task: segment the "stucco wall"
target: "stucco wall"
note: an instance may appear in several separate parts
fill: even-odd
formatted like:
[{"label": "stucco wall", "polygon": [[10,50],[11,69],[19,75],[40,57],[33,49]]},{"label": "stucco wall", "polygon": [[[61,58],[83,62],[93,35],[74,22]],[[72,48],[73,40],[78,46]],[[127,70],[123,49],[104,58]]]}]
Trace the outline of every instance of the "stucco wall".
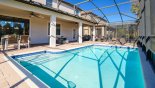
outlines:
[{"label": "stucco wall", "polygon": [[[139,34],[142,36],[147,36],[145,37],[150,36],[154,36],[155,34],[155,20],[154,15],[155,17],[155,10],[154,12],[155,4],[154,6],[155,0],[146,0],[145,3],[145,8],[144,12],[140,15],[142,15],[142,19],[140,21],[139,28],[141,33]],[[155,39],[154,38],[150,38],[152,39],[146,43],[148,44],[145,44],[145,39],[141,42],[144,42],[142,43],[146,45],[146,50],[150,49],[154,51],[155,51]],[[143,9],[144,5],[144,0],[141,0],[140,5],[141,11]]]},{"label": "stucco wall", "polygon": [[36,18],[32,18],[30,21],[30,32],[31,40],[31,44],[46,43],[50,42],[49,41],[48,32],[48,21],[46,20]]},{"label": "stucco wall", "polygon": [[57,0],[52,0],[53,2],[52,1],[52,6],[53,8],[57,8]]},{"label": "stucco wall", "polygon": [[[150,36],[151,34],[151,29],[152,31],[151,26],[151,20],[150,16],[151,18],[150,13],[151,13],[150,10],[151,10],[150,7],[150,1],[148,0],[145,1],[145,8],[146,6],[145,11],[146,17],[145,15],[146,19],[146,23],[145,21],[146,25],[146,36]],[[146,45],[147,46],[146,51],[151,48],[151,41],[148,41]]]},{"label": "stucco wall", "polygon": [[[144,24],[144,12],[141,14],[142,18],[140,19],[140,23],[139,27],[140,25],[141,34],[139,35],[144,36],[144,27],[145,29]],[[140,6],[141,11],[144,7],[144,3],[143,0],[141,0],[140,5]]]},{"label": "stucco wall", "polygon": [[37,2],[38,2],[42,4],[46,5],[46,0],[31,0]]},{"label": "stucco wall", "polygon": [[[60,10],[73,14],[74,14],[74,8],[64,3],[61,3],[59,7]],[[57,0],[53,0],[52,5],[52,7],[57,8],[57,3],[58,1]]]},{"label": "stucco wall", "polygon": [[74,8],[66,4],[62,3],[61,4],[59,7],[60,10],[70,12],[68,13],[74,14]]},{"label": "stucco wall", "polygon": [[44,19],[35,17],[30,17],[30,12],[18,10],[7,8],[3,7],[5,8],[0,8],[4,10],[0,12],[0,15],[15,17],[20,18],[28,19],[30,23],[29,27],[30,29],[29,28],[29,33],[31,41],[31,44],[42,43],[48,43],[48,37],[47,33],[48,29],[47,31],[48,27],[47,29],[48,22],[47,18],[42,18]]},{"label": "stucco wall", "polygon": [[[151,12],[150,10],[151,14],[150,13],[151,17],[151,35],[155,36],[155,16],[154,18],[155,14],[155,4],[154,6],[155,0],[150,0],[151,6],[150,4],[151,8]],[[155,50],[155,38],[152,38],[151,41],[151,47],[154,52]]]},{"label": "stucco wall", "polygon": [[154,18],[155,14],[155,4],[154,6],[155,0],[150,0],[151,2],[151,6],[150,4],[151,8],[151,22],[152,32],[151,30],[152,35],[155,35],[155,16]]},{"label": "stucco wall", "polygon": [[[31,40],[31,44],[46,43],[50,42],[49,41],[48,30],[48,24],[50,20],[50,18],[51,17],[47,16],[44,15],[42,16],[46,18],[30,17],[30,12],[26,11],[11,9],[13,8],[0,7],[0,15],[2,15],[14,17],[20,18],[29,19],[30,23],[30,33],[29,33]],[[66,37],[69,41],[73,41],[78,40],[78,24],[74,22],[67,21],[57,20],[57,23],[61,25],[61,36],[62,36]],[[74,32],[76,32],[75,39],[73,39],[73,29],[77,30]]]},{"label": "stucco wall", "polygon": [[[66,38],[70,41],[77,41],[78,39],[78,24],[77,24],[73,22],[69,22],[57,20],[57,24],[60,24],[61,34],[60,32],[61,36],[67,37]],[[75,39],[73,39],[73,32],[74,28],[76,33],[75,34]]]},{"label": "stucco wall", "polygon": [[87,26],[85,27],[83,27],[83,35],[91,35],[91,27]]},{"label": "stucco wall", "polygon": [[49,16],[54,15],[60,18],[72,21],[81,22],[85,24],[91,25],[95,25],[93,23],[80,19],[75,17],[69,16],[68,15],[59,13],[45,9],[31,5],[26,4],[13,0],[0,0],[0,5],[2,7],[1,5],[5,5],[8,6],[7,9],[8,7],[15,8],[27,11],[28,12],[34,12],[42,14],[47,15]]}]

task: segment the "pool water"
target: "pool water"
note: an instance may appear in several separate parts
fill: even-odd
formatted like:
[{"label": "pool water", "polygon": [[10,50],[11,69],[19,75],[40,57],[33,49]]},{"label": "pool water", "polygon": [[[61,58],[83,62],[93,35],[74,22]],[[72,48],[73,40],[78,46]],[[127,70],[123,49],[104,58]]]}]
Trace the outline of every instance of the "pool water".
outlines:
[{"label": "pool water", "polygon": [[92,45],[94,46],[89,46],[82,48],[67,51],[58,53],[53,53],[49,51],[32,54],[24,55],[13,56],[14,60],[16,61],[24,67],[50,87],[55,88],[67,88],[65,87],[72,88],[104,88],[145,88],[145,84],[139,54],[138,49],[111,47],[106,46],[102,46]]}]

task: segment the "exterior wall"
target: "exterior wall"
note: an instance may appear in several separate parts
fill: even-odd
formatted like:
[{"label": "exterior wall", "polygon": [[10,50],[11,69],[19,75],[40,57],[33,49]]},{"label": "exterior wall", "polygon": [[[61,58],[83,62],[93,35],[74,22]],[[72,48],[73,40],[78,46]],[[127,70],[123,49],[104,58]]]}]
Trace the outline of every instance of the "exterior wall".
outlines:
[{"label": "exterior wall", "polygon": [[[60,10],[73,14],[74,14],[74,7],[68,5],[64,3],[61,3],[59,7],[59,11]],[[52,5],[53,8],[57,8],[57,4],[58,0],[53,0]]]},{"label": "exterior wall", "polygon": [[57,4],[58,0],[52,0],[53,2],[52,1],[52,6],[53,8],[57,8]]},{"label": "exterior wall", "polygon": [[[141,14],[142,18],[140,19],[140,23],[139,27],[140,25],[141,34],[139,35],[144,36],[144,27],[145,29],[144,24],[144,12]],[[141,11],[144,7],[144,6],[143,2],[144,4],[143,0],[141,0],[140,5],[140,6]]]},{"label": "exterior wall", "polygon": [[44,43],[48,43],[48,37],[47,33],[48,29],[47,26],[48,28],[48,20],[45,18],[43,19],[35,17],[29,17],[30,15],[31,14],[25,11],[13,10],[8,9],[4,10],[3,8],[3,13],[1,10],[0,15],[1,15],[14,17],[26,19],[29,19],[30,22],[29,29],[30,27],[29,31],[31,32],[29,32],[31,43],[31,44]]},{"label": "exterior wall", "polygon": [[98,28],[97,30],[96,28],[96,36],[97,38],[101,38],[102,36],[102,28]]},{"label": "exterior wall", "polygon": [[[143,13],[141,13],[142,19],[141,17],[139,27],[140,31],[140,35],[142,36],[145,36],[147,38],[149,36],[155,36],[155,17],[154,19],[155,13],[155,9],[154,11],[155,5],[154,6],[155,0],[146,0],[141,0],[140,5],[141,11],[143,9],[144,5],[144,1],[145,1],[145,9]],[[149,42],[146,44],[145,41],[147,39],[145,39],[142,41],[141,41],[146,47],[146,51],[149,49],[153,51],[154,53],[155,49],[155,38],[151,38]]]},{"label": "exterior wall", "polygon": [[[146,11],[145,13],[146,9],[142,14],[142,20],[141,18],[142,22],[142,36],[147,36],[145,35],[146,25],[146,20],[145,16],[146,14],[145,15]],[[145,8],[144,7],[144,0],[141,1],[141,7],[142,5],[141,9]],[[145,45],[145,37],[142,41],[142,44]]]},{"label": "exterior wall", "polygon": [[[151,27],[150,14],[150,2],[151,1],[147,0],[145,2],[145,8],[146,6],[145,11],[146,9],[145,13],[145,17],[146,21],[145,20],[146,26],[146,32],[145,30],[146,34],[146,38],[147,37],[151,35]],[[151,41],[148,41],[146,45],[147,49],[146,47],[146,51],[151,48]]]},{"label": "exterior wall", "polygon": [[[64,36],[65,37],[70,41],[77,41],[78,39],[78,24],[73,22],[69,22],[57,20],[57,24],[60,24],[60,29],[61,33],[60,31],[60,36]],[[74,34],[73,32],[75,29],[75,39],[73,38]]]},{"label": "exterior wall", "polygon": [[85,24],[91,25],[95,25],[93,23],[85,20],[81,19],[75,17],[60,13],[53,11],[49,11],[51,10],[44,9],[40,7],[35,7],[37,6],[30,5],[23,3],[13,0],[0,0],[0,5],[3,5],[8,6],[7,9],[8,7],[15,8],[27,11],[28,12],[33,12],[46,15],[49,16],[54,15],[59,18],[69,20],[70,21],[81,22]]},{"label": "exterior wall", "polygon": [[[12,0],[3,0],[5,1],[0,1],[1,8],[0,6],[1,11],[0,14],[3,15],[10,16],[14,17],[21,18],[29,19],[30,21],[30,30],[31,44],[44,43],[48,43],[49,38],[48,37],[48,26],[49,18],[52,14],[53,15],[57,16],[57,18],[72,21],[72,22],[66,22],[64,21],[60,22],[56,22],[61,24],[61,32],[62,36],[67,37],[68,40],[70,41],[74,41],[78,39],[78,25],[73,22],[81,22],[84,24],[90,25],[94,25],[93,23],[89,22],[73,17],[62,14],[52,11],[46,10],[42,8],[34,7],[36,6],[29,5]],[[33,12],[45,16],[45,18],[31,17],[30,18],[30,13]],[[73,29],[77,30],[76,31],[75,39],[73,39]],[[67,7],[69,12],[71,8],[73,12],[73,8],[66,6]],[[63,5],[65,6],[65,5],[66,4],[62,4],[62,7],[60,6],[60,10],[61,8],[63,9]],[[40,0],[39,2],[44,3],[44,0]]]},{"label": "exterior wall", "polygon": [[92,20],[93,21],[97,21],[98,23],[99,19],[95,18],[93,15],[89,14],[87,15],[82,15],[80,16],[86,19]]},{"label": "exterior wall", "polygon": [[[91,14],[87,13],[89,14],[82,14],[81,17],[83,17],[83,18],[91,20],[95,22],[99,22],[99,25],[107,25],[105,21],[103,20],[102,20],[94,15],[90,13]],[[81,12],[84,13],[86,12]]]},{"label": "exterior wall", "polygon": [[74,8],[70,6],[66,5],[68,4],[61,3],[59,7],[60,10],[71,13],[72,14],[74,14]]},{"label": "exterior wall", "polygon": [[[73,7],[68,5],[64,3],[61,3],[59,7],[60,10],[73,14],[74,14],[74,8]],[[52,2],[52,7],[57,9],[57,6],[58,0],[51,0]],[[47,0],[31,0],[45,5],[46,5],[46,1],[48,4]]]},{"label": "exterior wall", "polygon": [[45,20],[36,18],[32,18],[30,21],[30,32],[31,44],[34,44],[47,43],[49,42],[48,29],[48,20]]},{"label": "exterior wall", "polygon": [[[58,0],[52,0],[52,7],[63,11],[66,12],[73,14],[75,14],[74,7],[62,2],[61,3],[58,9],[57,3],[58,5]],[[102,20],[101,21],[100,20],[100,18],[96,17],[92,14],[90,12],[90,14],[86,16],[86,15],[81,16],[80,13],[81,12],[79,9],[79,13],[76,14],[86,19],[96,22],[96,21],[99,22],[100,21],[101,25],[102,24],[106,24],[106,22]],[[41,3],[45,5],[46,5],[47,0],[32,0],[40,3]]]},{"label": "exterior wall", "polygon": [[91,27],[87,26],[85,27],[83,27],[83,35],[91,35]]},{"label": "exterior wall", "polygon": [[31,0],[37,2],[38,2],[42,4],[46,5],[46,0]]},{"label": "exterior wall", "polygon": [[[30,29],[29,29],[30,31],[29,36],[30,34],[31,44],[33,44],[48,43],[49,41],[48,31],[49,17],[44,18],[42,19],[43,18],[31,17],[31,18],[29,17],[30,15],[31,14],[25,11],[11,10],[5,10],[2,12],[0,12],[0,15],[2,15],[14,17],[28,19],[30,20]],[[61,28],[61,36],[67,37],[66,38],[70,41],[77,41],[78,39],[78,26],[75,22],[71,22],[59,20],[57,20],[57,24],[60,24]],[[73,39],[73,32],[74,28],[76,33],[75,35],[75,39]]]},{"label": "exterior wall", "polygon": [[151,17],[150,20],[151,18],[151,35],[154,36],[154,38],[151,39],[151,49],[155,52],[155,16],[154,18],[155,14],[155,4],[154,6],[155,0],[148,0],[150,1],[150,5],[151,11],[150,10],[151,14],[150,13]]}]

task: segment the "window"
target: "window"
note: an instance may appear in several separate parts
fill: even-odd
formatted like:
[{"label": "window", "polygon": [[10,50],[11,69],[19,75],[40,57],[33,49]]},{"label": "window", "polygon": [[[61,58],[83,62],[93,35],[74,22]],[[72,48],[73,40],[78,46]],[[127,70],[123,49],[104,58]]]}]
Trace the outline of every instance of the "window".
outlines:
[{"label": "window", "polygon": [[56,35],[60,35],[60,24],[56,24]]},{"label": "window", "polygon": [[29,20],[18,18],[13,17],[5,16],[0,15],[0,37],[2,37],[4,35],[9,35],[13,34],[18,35],[29,35]]},{"label": "window", "polygon": [[52,0],[46,0],[46,6],[51,7],[52,7]]},{"label": "window", "polygon": [[[61,33],[59,32],[61,32],[60,28],[60,24],[56,24],[56,35],[60,35]],[[48,35],[50,35],[50,22],[48,25]]]},{"label": "window", "polygon": [[75,14],[78,15],[80,14],[80,11],[79,10],[75,10]]}]

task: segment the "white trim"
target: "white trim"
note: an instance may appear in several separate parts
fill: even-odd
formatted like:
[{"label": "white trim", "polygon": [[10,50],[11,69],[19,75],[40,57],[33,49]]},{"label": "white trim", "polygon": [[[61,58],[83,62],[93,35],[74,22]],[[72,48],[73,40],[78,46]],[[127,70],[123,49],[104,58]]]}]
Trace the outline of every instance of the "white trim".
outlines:
[{"label": "white trim", "polygon": [[82,43],[83,42],[82,37],[83,27],[82,26],[82,22],[79,22],[79,29],[78,27],[79,31],[78,29],[79,33],[78,31],[79,35],[78,37],[79,39],[78,38],[79,43]]}]

